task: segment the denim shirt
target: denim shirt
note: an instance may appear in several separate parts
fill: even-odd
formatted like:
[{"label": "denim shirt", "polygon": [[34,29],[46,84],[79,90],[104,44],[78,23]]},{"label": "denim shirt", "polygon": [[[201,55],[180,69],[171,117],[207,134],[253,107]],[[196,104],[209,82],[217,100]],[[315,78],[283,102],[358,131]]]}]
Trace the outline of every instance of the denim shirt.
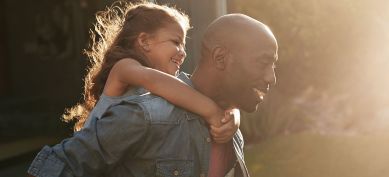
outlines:
[{"label": "denim shirt", "polygon": [[[208,172],[211,142],[211,138],[205,122],[198,115],[191,113],[171,104],[162,98],[149,93],[129,96],[120,102],[108,108],[101,118],[92,116],[88,124],[81,130],[75,133],[73,137],[64,140],[60,143],[52,147],[46,146],[38,153],[28,170],[29,174],[38,177],[73,177],[77,176],[88,177],[96,176],[117,177],[171,177],[175,176],[188,177],[206,177]],[[234,176],[249,177],[243,158],[243,139],[239,129],[233,137],[233,146],[240,169]],[[179,78],[190,85],[190,80],[186,74],[180,74]]]}]

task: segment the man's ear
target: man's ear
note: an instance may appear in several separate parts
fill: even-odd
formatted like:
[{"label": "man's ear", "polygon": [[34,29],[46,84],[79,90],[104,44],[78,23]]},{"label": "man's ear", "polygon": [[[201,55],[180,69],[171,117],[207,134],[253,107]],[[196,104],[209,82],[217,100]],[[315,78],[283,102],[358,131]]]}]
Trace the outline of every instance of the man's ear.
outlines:
[{"label": "man's ear", "polygon": [[138,35],[137,40],[137,42],[141,49],[142,49],[146,52],[150,51],[149,41],[150,35],[146,33],[142,32]]},{"label": "man's ear", "polygon": [[224,70],[226,66],[227,62],[227,57],[229,53],[228,49],[223,46],[218,45],[213,48],[212,55],[213,62],[214,62],[217,69]]}]

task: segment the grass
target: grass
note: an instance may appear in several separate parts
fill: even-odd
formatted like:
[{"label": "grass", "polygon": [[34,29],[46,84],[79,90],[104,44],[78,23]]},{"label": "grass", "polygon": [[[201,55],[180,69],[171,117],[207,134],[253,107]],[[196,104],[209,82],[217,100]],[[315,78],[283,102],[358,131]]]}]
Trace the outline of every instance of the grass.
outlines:
[{"label": "grass", "polygon": [[259,144],[248,146],[245,150],[245,156],[251,176],[254,177],[380,177],[389,175],[389,136],[385,135],[354,136],[340,135],[320,135],[308,133],[294,135],[282,136],[267,140]]}]

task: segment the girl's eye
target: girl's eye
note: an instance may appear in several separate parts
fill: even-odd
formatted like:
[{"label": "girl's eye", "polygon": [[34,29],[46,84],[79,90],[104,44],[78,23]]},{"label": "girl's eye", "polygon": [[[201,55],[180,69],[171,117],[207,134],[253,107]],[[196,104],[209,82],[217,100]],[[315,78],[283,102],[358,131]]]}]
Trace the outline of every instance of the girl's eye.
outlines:
[{"label": "girl's eye", "polygon": [[178,46],[180,45],[180,42],[175,40],[172,40],[173,43]]},{"label": "girl's eye", "polygon": [[185,44],[183,42],[175,40],[172,40],[172,41],[174,44],[175,45],[178,47],[181,47],[185,49]]}]

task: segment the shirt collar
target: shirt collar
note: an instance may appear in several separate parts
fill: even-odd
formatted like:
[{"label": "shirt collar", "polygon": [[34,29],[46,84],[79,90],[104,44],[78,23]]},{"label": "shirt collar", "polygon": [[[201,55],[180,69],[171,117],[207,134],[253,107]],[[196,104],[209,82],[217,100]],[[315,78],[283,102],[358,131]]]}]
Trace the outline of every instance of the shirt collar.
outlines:
[{"label": "shirt collar", "polygon": [[179,79],[188,85],[193,88],[194,87],[192,81],[191,82],[190,77],[191,75],[184,72],[180,72],[177,77]]}]

